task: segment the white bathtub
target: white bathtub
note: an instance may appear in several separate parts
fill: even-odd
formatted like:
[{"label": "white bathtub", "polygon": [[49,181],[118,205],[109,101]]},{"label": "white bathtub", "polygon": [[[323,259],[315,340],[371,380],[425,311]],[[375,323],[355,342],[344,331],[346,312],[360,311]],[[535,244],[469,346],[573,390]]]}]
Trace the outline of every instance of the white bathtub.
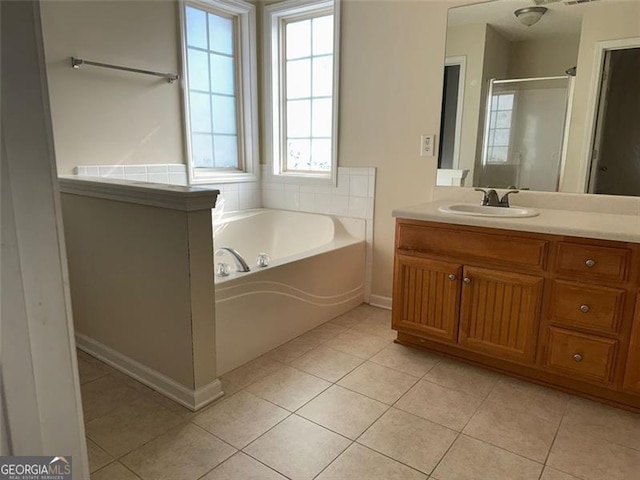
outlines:
[{"label": "white bathtub", "polygon": [[[365,258],[364,221],[298,212],[260,209],[225,215],[214,220],[214,248],[232,247],[242,254],[251,268],[249,273],[232,273],[229,277],[216,277],[216,329],[217,373],[221,375],[247,362],[362,303],[364,292]],[[271,264],[265,268],[256,267],[257,253],[268,253]],[[235,267],[232,257],[226,253],[213,259],[216,263],[223,261]]]}]

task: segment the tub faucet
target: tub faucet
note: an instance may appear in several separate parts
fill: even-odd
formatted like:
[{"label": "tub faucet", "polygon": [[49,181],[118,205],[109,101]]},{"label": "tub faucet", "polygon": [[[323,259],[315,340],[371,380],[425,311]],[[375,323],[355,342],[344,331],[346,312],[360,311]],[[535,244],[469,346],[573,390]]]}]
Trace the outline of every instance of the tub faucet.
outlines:
[{"label": "tub faucet", "polygon": [[244,272],[249,272],[250,270],[249,266],[240,253],[236,250],[230,247],[219,247],[215,252],[216,255],[222,255],[225,251],[229,253],[234,259],[236,265],[237,271]]}]

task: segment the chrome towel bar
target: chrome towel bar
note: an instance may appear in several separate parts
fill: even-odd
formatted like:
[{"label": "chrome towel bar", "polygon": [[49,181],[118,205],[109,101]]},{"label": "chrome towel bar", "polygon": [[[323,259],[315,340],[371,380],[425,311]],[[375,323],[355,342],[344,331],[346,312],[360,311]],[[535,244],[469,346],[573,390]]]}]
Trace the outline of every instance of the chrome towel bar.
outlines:
[{"label": "chrome towel bar", "polygon": [[175,74],[159,72],[122,66],[115,65],[97,62],[81,59],[82,58],[71,57],[71,61],[72,67],[78,69],[81,65],[86,65],[119,70],[143,74],[165,78],[170,83],[172,83],[179,79],[179,75]]}]

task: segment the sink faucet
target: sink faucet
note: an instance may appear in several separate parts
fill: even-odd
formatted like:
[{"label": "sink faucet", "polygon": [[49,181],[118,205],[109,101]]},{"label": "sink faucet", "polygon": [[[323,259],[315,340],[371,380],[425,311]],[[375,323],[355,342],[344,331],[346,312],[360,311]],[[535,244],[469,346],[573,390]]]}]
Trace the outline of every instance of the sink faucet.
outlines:
[{"label": "sink faucet", "polygon": [[500,198],[496,190],[494,189],[486,190],[478,188],[474,189],[483,193],[483,196],[481,200],[481,205],[486,206],[498,207],[502,207],[509,208],[509,195],[515,193],[519,193],[519,190],[510,190],[507,192]]},{"label": "sink faucet", "polygon": [[237,271],[244,272],[249,272],[250,270],[249,266],[240,253],[236,250],[230,247],[220,247],[215,251],[215,255],[222,255],[225,251],[229,253],[233,257],[236,267]]}]

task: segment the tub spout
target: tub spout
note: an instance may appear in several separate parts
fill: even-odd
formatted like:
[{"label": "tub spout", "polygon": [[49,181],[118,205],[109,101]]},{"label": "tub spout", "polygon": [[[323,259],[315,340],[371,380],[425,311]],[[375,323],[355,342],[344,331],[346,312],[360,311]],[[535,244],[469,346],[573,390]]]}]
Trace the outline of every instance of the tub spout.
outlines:
[{"label": "tub spout", "polygon": [[219,247],[215,252],[216,255],[222,255],[225,251],[232,255],[236,265],[237,271],[244,272],[249,272],[250,270],[249,266],[240,253],[236,250],[230,247]]}]

